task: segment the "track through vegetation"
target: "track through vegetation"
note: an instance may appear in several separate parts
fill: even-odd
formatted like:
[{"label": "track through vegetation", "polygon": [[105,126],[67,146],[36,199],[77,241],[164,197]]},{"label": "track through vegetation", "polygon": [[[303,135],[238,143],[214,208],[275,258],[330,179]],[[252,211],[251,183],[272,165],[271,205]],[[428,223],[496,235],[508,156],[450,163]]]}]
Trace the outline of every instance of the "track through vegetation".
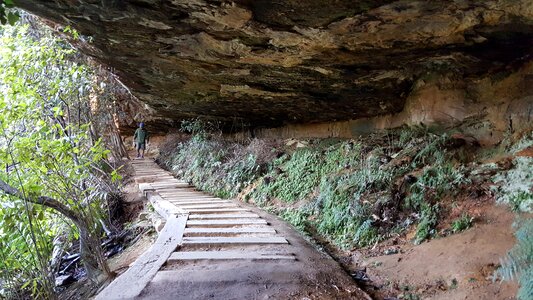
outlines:
[{"label": "track through vegetation", "polygon": [[282,222],[255,208],[230,200],[225,200],[202,193],[186,183],[175,179],[150,160],[137,160],[132,162],[135,170],[135,178],[142,192],[146,193],[155,210],[168,220],[155,244],[133,264],[131,268],[119,277],[99,295],[96,299],[129,299],[137,297],[144,299],[205,299],[211,297],[219,299],[300,299],[304,297],[311,299],[369,299],[367,295],[359,289],[353,280],[329,257],[320,253]]},{"label": "track through vegetation", "polygon": [[[422,127],[402,128],[349,140],[330,139],[284,140],[255,139],[242,142],[232,141],[215,130],[212,123],[197,120],[184,123],[182,130],[192,133],[191,137],[179,135],[167,138],[167,142],[161,146],[160,162],[179,177],[196,185],[200,188],[221,197],[238,197],[244,202],[252,203],[279,215],[305,234],[319,242],[342,262],[348,256],[374,256],[399,253],[403,245],[418,244],[459,233],[482,224],[486,210],[496,202],[507,204],[515,211],[530,211],[532,203],[531,158],[518,155],[533,144],[531,133],[527,132],[510,137],[496,147],[483,147],[472,137],[456,132],[445,133]],[[359,271],[367,267],[362,260],[355,264],[351,263],[344,264],[358,278],[366,282],[368,278]],[[375,294],[379,297],[403,295],[400,285]],[[511,271],[514,277],[525,273],[523,269],[518,268]],[[423,291],[408,294],[428,296],[435,291]],[[531,263],[522,256],[520,266],[525,267]],[[503,270],[513,265],[506,263]],[[494,278],[503,278],[496,273]],[[498,255],[504,257],[505,250]]]}]

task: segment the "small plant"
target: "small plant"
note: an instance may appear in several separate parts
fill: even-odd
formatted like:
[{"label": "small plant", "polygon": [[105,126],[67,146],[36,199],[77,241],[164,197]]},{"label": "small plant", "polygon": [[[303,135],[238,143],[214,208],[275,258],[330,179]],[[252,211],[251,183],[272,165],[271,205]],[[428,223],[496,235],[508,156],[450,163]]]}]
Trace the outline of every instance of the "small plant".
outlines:
[{"label": "small plant", "polygon": [[435,231],[434,227],[435,227],[437,223],[438,209],[437,205],[432,206],[427,204],[423,204],[422,208],[420,220],[416,231],[414,244],[419,244],[428,238],[434,235]]},{"label": "small plant", "polygon": [[[170,158],[160,160],[178,176],[190,182],[203,190],[222,198],[235,197],[241,190],[249,185],[265,172],[265,166],[270,158],[269,153],[260,153],[246,145],[224,141],[216,130],[217,124],[196,119],[191,121],[184,121],[182,125],[182,131],[193,133],[190,139],[171,145],[174,150],[167,154]],[[165,144],[164,149],[169,147]]]},{"label": "small plant", "polygon": [[509,194],[508,197],[509,205],[514,212],[527,211],[532,211],[533,209],[533,193],[532,193],[528,191],[519,191]]},{"label": "small plant", "polygon": [[471,227],[473,223],[474,219],[474,218],[470,216],[466,213],[464,213],[461,217],[453,221],[451,225],[451,229],[453,233],[456,233],[461,232]]},{"label": "small plant", "polygon": [[517,296],[518,299],[525,300],[533,299],[533,219],[528,219],[522,223],[518,230],[515,233],[515,235],[517,242],[513,248],[509,252],[505,258],[501,260],[501,267],[496,271],[496,275],[500,277],[503,280],[510,281],[517,278],[520,286]]},{"label": "small plant", "polygon": [[399,288],[404,292],[398,296],[399,299],[408,300],[420,300],[420,298],[417,294],[413,292],[414,289],[415,288],[408,285],[403,285]]},{"label": "small plant", "polygon": [[282,210],[279,214],[279,216],[283,219],[287,221],[300,231],[305,233],[306,231],[306,227],[308,223],[309,213],[306,209],[300,208],[289,208]]},{"label": "small plant", "polygon": [[454,277],[451,281],[450,285],[450,289],[456,289],[458,286],[458,280],[455,278]]},{"label": "small plant", "polygon": [[533,212],[533,171],[533,158],[527,157],[516,157],[513,161],[514,167],[506,172],[498,174],[493,177],[493,181],[497,183],[501,183],[499,189],[496,191],[497,201],[501,203],[509,204],[512,210],[516,211]]},{"label": "small plant", "polygon": [[219,122],[215,121],[206,120],[201,118],[197,118],[195,119],[191,119],[182,121],[180,131],[191,134],[197,137],[206,137],[210,133],[214,133],[219,131],[220,126],[221,126]]},{"label": "small plant", "polygon": [[420,300],[420,298],[417,294],[408,292],[408,293],[401,294],[399,297],[399,299],[408,300]]},{"label": "small plant", "polygon": [[372,226],[372,220],[366,220],[358,227],[355,233],[354,238],[354,244],[362,247],[367,245],[371,245],[378,242],[382,240],[382,238],[379,234],[377,229]]}]

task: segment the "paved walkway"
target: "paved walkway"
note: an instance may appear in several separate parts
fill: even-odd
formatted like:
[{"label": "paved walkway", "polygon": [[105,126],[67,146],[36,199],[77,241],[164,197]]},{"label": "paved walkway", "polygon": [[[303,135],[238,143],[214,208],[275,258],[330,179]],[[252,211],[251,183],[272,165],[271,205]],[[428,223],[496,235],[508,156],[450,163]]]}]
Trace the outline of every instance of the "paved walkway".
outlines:
[{"label": "paved walkway", "polygon": [[132,161],[136,181],[156,211],[166,219],[166,224],[151,249],[142,255],[125,273],[120,276],[98,295],[97,299],[282,299],[370,299],[367,295],[357,287],[351,278],[328,256],[317,251],[285,222],[256,208],[237,201],[216,198],[196,190],[185,182],[180,181],[149,159]]}]

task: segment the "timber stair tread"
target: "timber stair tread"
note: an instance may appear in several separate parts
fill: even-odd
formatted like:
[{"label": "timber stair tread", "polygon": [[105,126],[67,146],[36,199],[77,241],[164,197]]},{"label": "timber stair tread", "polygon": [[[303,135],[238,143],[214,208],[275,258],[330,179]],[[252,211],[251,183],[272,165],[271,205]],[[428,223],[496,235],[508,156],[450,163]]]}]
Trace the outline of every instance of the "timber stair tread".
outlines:
[{"label": "timber stair tread", "polygon": [[175,252],[170,256],[169,261],[198,260],[249,260],[247,259],[256,260],[295,260],[296,258],[294,254],[288,253],[267,252],[247,251],[240,251],[231,250],[227,251],[191,251]]},{"label": "timber stair tread", "polygon": [[288,242],[285,238],[281,237],[183,237],[182,245],[193,244],[254,244],[288,244]]}]

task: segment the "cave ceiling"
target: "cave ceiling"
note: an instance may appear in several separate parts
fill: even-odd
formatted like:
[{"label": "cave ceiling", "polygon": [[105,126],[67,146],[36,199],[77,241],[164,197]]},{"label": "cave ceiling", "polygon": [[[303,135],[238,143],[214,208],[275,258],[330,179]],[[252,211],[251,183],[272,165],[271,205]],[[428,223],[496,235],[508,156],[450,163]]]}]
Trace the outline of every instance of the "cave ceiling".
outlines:
[{"label": "cave ceiling", "polygon": [[462,80],[472,80],[530,61],[533,48],[533,0],[469,1],[397,1],[383,0],[363,1],[345,0],[327,1],[263,0],[211,1],[195,0],[137,0],[133,1],[105,0],[17,0],[17,6],[61,26],[70,25],[85,37],[76,46],[110,68],[139,100],[151,108],[153,120],[179,120],[195,117],[213,118],[229,124],[270,127],[293,123],[321,122],[363,118],[393,113],[401,111],[414,83],[428,74],[443,72],[452,73]]}]

